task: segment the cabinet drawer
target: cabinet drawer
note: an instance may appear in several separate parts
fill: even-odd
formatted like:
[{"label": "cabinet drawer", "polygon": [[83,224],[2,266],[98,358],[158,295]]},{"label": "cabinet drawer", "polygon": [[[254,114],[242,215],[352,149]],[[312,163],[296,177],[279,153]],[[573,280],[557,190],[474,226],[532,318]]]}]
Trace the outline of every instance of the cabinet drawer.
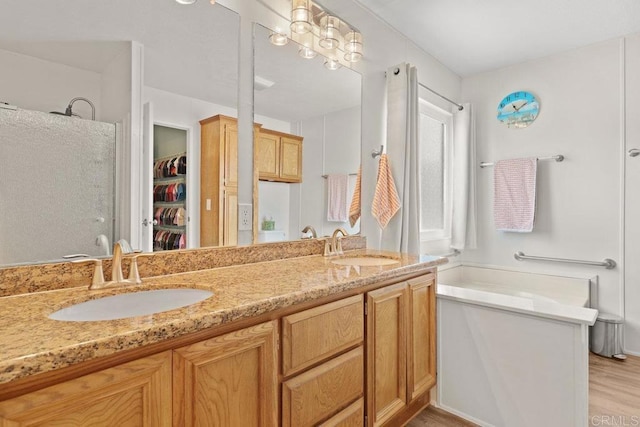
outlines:
[{"label": "cabinet drawer", "polygon": [[282,323],[283,373],[285,377],[298,372],[305,368],[322,361],[344,350],[363,342],[364,331],[363,296],[359,295],[284,317]]},{"label": "cabinet drawer", "polygon": [[282,420],[283,426],[294,426],[299,427],[315,425],[320,421],[337,413],[339,409],[363,396],[363,350],[361,346],[287,381],[283,384],[282,401]]},{"label": "cabinet drawer", "polygon": [[319,427],[362,427],[364,419],[364,399],[361,398],[328,420],[318,426]]}]

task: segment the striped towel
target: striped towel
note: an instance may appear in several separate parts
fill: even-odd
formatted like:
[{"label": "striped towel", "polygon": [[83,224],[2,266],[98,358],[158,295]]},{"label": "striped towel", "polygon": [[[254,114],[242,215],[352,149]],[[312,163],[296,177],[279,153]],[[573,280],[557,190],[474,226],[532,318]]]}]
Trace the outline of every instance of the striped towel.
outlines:
[{"label": "striped towel", "polygon": [[349,220],[351,227],[354,227],[361,215],[361,167],[360,167],[357,174],[356,182],[349,210]]},{"label": "striped towel", "polygon": [[501,231],[522,232],[532,232],[534,223],[536,199],[536,184],[537,158],[498,160],[494,167],[494,218],[496,229]]},{"label": "striped towel", "polygon": [[397,212],[400,208],[400,202],[386,154],[381,154],[379,162],[378,176],[374,196],[372,207],[372,214],[377,220],[381,228],[385,228],[391,219]]}]

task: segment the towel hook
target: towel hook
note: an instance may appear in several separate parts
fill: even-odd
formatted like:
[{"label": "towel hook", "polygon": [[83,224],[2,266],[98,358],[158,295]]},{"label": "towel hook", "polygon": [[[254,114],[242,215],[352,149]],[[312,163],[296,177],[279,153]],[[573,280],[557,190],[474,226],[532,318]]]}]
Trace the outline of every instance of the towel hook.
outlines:
[{"label": "towel hook", "polygon": [[382,145],[380,145],[380,149],[378,150],[372,150],[371,155],[374,159],[382,154],[383,154],[384,150],[384,146]]}]

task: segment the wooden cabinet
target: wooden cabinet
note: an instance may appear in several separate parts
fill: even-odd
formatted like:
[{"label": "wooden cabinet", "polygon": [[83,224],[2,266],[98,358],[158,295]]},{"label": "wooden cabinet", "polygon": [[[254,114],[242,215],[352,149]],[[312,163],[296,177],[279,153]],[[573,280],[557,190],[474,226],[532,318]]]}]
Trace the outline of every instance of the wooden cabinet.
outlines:
[{"label": "wooden cabinet", "polygon": [[254,148],[256,153],[256,166],[260,180],[287,182],[302,182],[302,137],[296,136],[261,128]]},{"label": "wooden cabinet", "polygon": [[174,359],[174,425],[183,427],[209,425],[214,426],[276,426],[278,422],[277,329],[277,321],[272,321],[220,336],[175,350]]},{"label": "wooden cabinet", "polygon": [[[364,395],[364,318],[363,295],[357,295],[287,316],[282,319],[282,364],[284,377],[296,376],[285,381],[282,386],[282,426],[313,426],[323,421],[331,425],[348,425],[359,415],[357,408],[352,407],[357,401],[361,401]],[[359,426],[363,421],[363,412],[359,419]]]},{"label": "wooden cabinet", "polygon": [[424,276],[374,291],[368,293],[367,298],[368,315],[367,320],[367,361],[368,371],[367,402],[368,426],[380,426],[400,418],[408,420],[428,403],[429,389],[435,385],[435,274],[429,274]]},{"label": "wooden cabinet", "polygon": [[0,426],[82,426],[89,425],[98,427],[125,426],[137,427],[144,426],[171,426],[172,401],[171,390],[171,350],[140,359],[77,378],[8,400],[0,402]]},{"label": "wooden cabinet", "polygon": [[201,127],[201,165],[200,174],[201,178],[200,199],[200,246],[228,246],[237,244],[237,227],[238,151],[238,144],[237,123],[236,118],[217,115],[200,121]]},{"label": "wooden cabinet", "polygon": [[[430,274],[383,286],[372,284],[370,292],[353,295],[300,311],[288,308],[286,313],[270,313],[261,319],[275,319],[186,345],[205,336],[167,345],[170,350],[89,374],[0,402],[0,427],[36,425],[51,426],[83,425],[108,426],[277,426],[362,426],[365,418],[367,426],[400,425],[406,423],[429,403],[429,391],[435,384],[435,274]],[[282,351],[279,357],[279,328],[281,327]]]}]

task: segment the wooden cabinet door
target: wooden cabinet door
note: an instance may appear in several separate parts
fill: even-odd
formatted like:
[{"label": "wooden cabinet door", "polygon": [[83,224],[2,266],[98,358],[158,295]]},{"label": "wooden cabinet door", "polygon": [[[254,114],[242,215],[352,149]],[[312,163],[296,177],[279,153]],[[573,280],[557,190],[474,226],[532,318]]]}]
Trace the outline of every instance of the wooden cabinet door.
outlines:
[{"label": "wooden cabinet door", "polygon": [[171,376],[171,350],[90,374],[9,400],[0,403],[0,426],[12,427],[23,426],[82,426],[111,427],[170,426],[172,417]]},{"label": "wooden cabinet door", "polygon": [[237,187],[226,187],[223,192],[223,220],[221,225],[223,229],[222,234],[223,238],[221,246],[233,246],[237,245],[238,233],[238,198]]},{"label": "wooden cabinet door", "polygon": [[302,182],[302,140],[283,136],[282,135],[280,145],[280,177],[287,182]]},{"label": "wooden cabinet door", "polygon": [[282,427],[300,427],[315,426],[321,421],[336,414],[343,408],[363,396],[364,388],[364,357],[362,345],[327,362],[297,376],[283,383],[282,390]]},{"label": "wooden cabinet door", "polygon": [[278,421],[278,398],[277,387],[278,383],[276,342],[277,338],[277,321],[272,321],[230,333],[175,350],[174,355],[174,425],[182,427],[199,426],[276,426]]},{"label": "wooden cabinet door", "polygon": [[224,185],[227,186],[238,187],[238,137],[237,124],[225,124],[224,165]]},{"label": "wooden cabinet door", "polygon": [[406,340],[407,306],[407,283],[398,284],[367,293],[367,405],[368,421],[370,426],[379,426],[404,409],[407,404],[406,365],[407,357]]},{"label": "wooden cabinet door", "polygon": [[259,136],[256,149],[257,153],[256,160],[257,158],[257,167],[259,175],[259,179],[266,180],[276,180],[279,178],[280,166],[280,138],[279,136],[262,131]]},{"label": "wooden cabinet door", "polygon": [[435,286],[435,274],[429,274],[409,281],[409,307],[407,376],[409,399],[412,400],[429,391],[436,383],[436,342],[435,327],[436,323]]}]

